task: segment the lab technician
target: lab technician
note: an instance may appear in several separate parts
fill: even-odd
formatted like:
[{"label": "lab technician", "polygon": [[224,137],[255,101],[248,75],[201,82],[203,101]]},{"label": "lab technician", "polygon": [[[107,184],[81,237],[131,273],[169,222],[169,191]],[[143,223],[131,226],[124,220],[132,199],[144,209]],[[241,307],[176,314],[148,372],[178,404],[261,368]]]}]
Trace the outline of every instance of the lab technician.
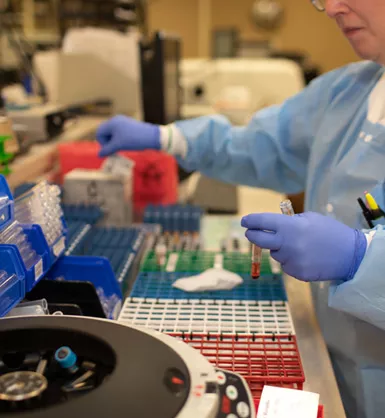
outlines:
[{"label": "lab technician", "polygon": [[201,117],[161,127],[118,116],[100,126],[97,136],[101,146],[101,157],[123,150],[160,149],[176,156],[181,166],[187,170],[197,170],[210,177],[232,183],[266,188],[291,195],[306,190],[305,213],[292,217],[279,214],[251,214],[241,219],[248,239],[258,245],[271,250],[272,256],[282,264],[284,271],[300,280],[311,281],[318,318],[329,350],[348,418],[385,418],[385,243],[384,218],[380,219],[376,227],[369,229],[356,200],[368,190],[385,210],[385,70],[385,0],[313,0],[312,4],[335,21],[363,61],[333,71],[316,79],[304,90],[281,105],[268,108],[256,113],[246,127],[234,127],[222,116]]}]

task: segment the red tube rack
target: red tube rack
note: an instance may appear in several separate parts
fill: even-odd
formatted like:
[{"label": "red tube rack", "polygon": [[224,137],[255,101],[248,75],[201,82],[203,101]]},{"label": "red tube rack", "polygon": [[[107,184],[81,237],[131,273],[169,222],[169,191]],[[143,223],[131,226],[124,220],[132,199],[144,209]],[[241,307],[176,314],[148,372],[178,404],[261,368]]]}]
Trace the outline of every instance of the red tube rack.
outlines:
[{"label": "red tube rack", "polygon": [[[324,418],[324,407],[321,405],[319,405],[317,418]],[[259,400],[257,400],[253,403],[255,403],[255,407],[256,413],[258,412],[259,404]]]},{"label": "red tube rack", "polygon": [[254,399],[260,399],[264,385],[269,385],[302,390],[305,378],[295,335],[243,335],[183,333],[172,333],[170,335],[183,341],[201,352],[214,366],[241,374],[249,385]]}]

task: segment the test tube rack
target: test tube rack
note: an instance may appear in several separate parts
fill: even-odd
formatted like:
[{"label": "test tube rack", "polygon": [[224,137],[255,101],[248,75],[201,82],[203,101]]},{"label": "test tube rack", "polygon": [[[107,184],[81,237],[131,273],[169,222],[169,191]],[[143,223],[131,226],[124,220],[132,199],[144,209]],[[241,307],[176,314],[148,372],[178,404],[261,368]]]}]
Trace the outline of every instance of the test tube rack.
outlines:
[{"label": "test tube rack", "polygon": [[264,385],[270,385],[302,390],[305,377],[295,336],[287,335],[270,336],[262,335],[234,335],[187,333],[176,333],[171,336],[183,341],[198,350],[216,367],[235,372],[243,376],[250,387],[254,399],[259,399]]},{"label": "test tube rack", "polygon": [[291,335],[295,333],[287,301],[245,301],[223,300],[157,299],[128,297],[125,302],[119,317],[119,321],[152,329],[160,332],[171,333],[179,332],[190,333],[215,333],[223,335],[254,335],[258,334],[267,335]]},{"label": "test tube rack", "polygon": [[79,234],[75,240],[69,246],[66,255],[101,257],[108,259],[115,277],[120,286],[124,295],[130,285],[129,281],[136,266],[139,268],[138,261],[142,253],[146,239],[146,234],[141,226],[124,228],[110,227],[102,227],[79,224]]},{"label": "test tube rack", "polygon": [[223,290],[199,292],[186,292],[173,287],[173,283],[180,278],[192,276],[198,274],[195,272],[176,272],[172,273],[164,272],[141,272],[137,277],[130,295],[133,297],[169,299],[174,300],[186,299],[197,300],[235,300],[242,301],[246,300],[255,301],[260,301],[264,300],[271,301],[286,301],[287,297],[281,276],[273,276],[269,275],[263,276],[257,281],[250,278],[249,274],[240,274],[243,279],[243,283],[231,290]]},{"label": "test tube rack", "polygon": [[[36,224],[21,224],[17,226],[18,233],[28,245],[29,249],[36,254],[31,264],[26,262],[25,256],[23,257],[17,242],[10,244],[0,244],[0,264],[2,267],[3,274],[0,280],[0,317],[7,313],[25,297],[26,293],[30,291],[44,276],[63,253],[65,249],[66,229],[64,219],[61,219],[62,225],[62,235],[54,242],[49,245],[40,225]],[[6,232],[15,225],[15,201],[4,176],[0,175],[0,234],[13,234]]]},{"label": "test tube rack", "polygon": [[[282,276],[273,265],[268,253],[262,253],[261,276],[257,281],[250,277],[250,254],[239,251],[203,251],[200,246],[199,250],[171,249],[176,243],[172,240],[172,246],[163,238],[167,248],[164,265],[159,266],[156,253],[156,245],[146,253],[130,295],[125,301],[119,317],[119,321],[156,330],[173,336],[182,340],[197,349],[216,366],[231,371],[241,373],[248,383],[255,399],[259,400],[263,388],[266,384],[301,390],[305,379],[302,367],[289,306]],[[243,283],[229,291],[185,292],[173,287],[173,283],[180,278],[196,275],[210,268],[222,268],[238,274],[243,278]]]},{"label": "test tube rack", "polygon": [[[163,272],[202,272],[209,268],[220,267],[233,272],[241,274],[250,274],[250,255],[246,253],[236,252],[193,251],[168,251],[166,255],[166,261],[164,265],[159,266],[157,262],[156,254],[154,250],[150,250],[145,256],[141,269],[142,272]],[[261,274],[265,275],[274,276],[271,266],[268,254],[264,253],[261,264]]]},{"label": "test tube rack", "polygon": [[163,232],[170,233],[182,233],[186,232],[191,233],[198,233],[200,230],[201,219],[203,214],[203,210],[197,206],[189,205],[174,204],[172,205],[149,205],[144,209],[143,222],[157,224],[161,225]]}]

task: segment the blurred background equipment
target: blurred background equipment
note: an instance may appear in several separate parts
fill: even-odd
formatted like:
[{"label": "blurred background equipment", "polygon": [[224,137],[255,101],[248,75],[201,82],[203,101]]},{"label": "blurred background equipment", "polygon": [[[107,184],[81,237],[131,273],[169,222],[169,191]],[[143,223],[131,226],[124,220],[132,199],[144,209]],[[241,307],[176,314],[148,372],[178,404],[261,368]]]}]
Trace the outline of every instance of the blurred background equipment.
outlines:
[{"label": "blurred background equipment", "polygon": [[283,19],[284,15],[284,11],[283,7],[278,0],[255,0],[252,9],[252,17],[254,22],[258,28],[260,28],[271,31],[279,29],[282,24]]},{"label": "blurred background equipment", "polygon": [[181,118],[181,101],[180,70],[179,66],[181,55],[181,43],[178,37],[159,32],[155,34],[153,39],[149,41],[145,40],[141,42],[141,69],[142,89],[143,111],[144,121],[152,123],[165,125]]}]

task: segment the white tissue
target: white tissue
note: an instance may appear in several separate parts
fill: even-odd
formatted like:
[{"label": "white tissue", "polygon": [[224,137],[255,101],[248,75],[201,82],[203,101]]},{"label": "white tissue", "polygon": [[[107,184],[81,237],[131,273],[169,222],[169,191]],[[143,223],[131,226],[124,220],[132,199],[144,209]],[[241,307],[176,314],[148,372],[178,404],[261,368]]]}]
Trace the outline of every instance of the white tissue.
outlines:
[{"label": "white tissue", "polygon": [[203,291],[222,290],[230,290],[243,283],[243,279],[238,274],[219,268],[211,268],[198,275],[179,279],[173,283],[173,287],[189,292]]}]

